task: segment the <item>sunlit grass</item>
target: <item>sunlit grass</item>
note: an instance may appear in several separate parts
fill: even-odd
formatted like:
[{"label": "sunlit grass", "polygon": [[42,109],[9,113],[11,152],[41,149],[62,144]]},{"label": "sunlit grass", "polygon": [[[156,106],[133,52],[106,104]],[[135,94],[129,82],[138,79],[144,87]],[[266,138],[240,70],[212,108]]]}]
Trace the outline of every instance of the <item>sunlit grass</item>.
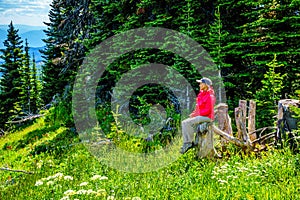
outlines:
[{"label": "sunlit grass", "polygon": [[48,152],[42,152],[32,155],[30,145],[37,147],[45,145],[45,142],[67,146],[72,141],[63,136],[69,131],[63,127],[43,130],[51,130],[47,134],[36,140],[28,140],[24,147],[17,149],[2,149],[7,143],[12,144],[25,138],[31,133],[38,133],[45,128],[35,124],[21,131],[12,134],[9,140],[5,138],[0,139],[1,151],[0,160],[1,166],[6,165],[13,169],[21,169],[34,172],[34,174],[28,174],[13,172],[1,171],[0,180],[0,199],[29,199],[129,199],[133,200],[144,199],[281,199],[300,199],[300,168],[299,164],[300,156],[291,154],[288,150],[275,150],[257,155],[244,155],[240,153],[232,152],[230,156],[219,160],[195,160],[195,151],[191,150],[169,165],[156,171],[145,173],[128,173],[116,170],[100,163],[87,149],[83,144],[72,145],[65,149],[52,149]]}]

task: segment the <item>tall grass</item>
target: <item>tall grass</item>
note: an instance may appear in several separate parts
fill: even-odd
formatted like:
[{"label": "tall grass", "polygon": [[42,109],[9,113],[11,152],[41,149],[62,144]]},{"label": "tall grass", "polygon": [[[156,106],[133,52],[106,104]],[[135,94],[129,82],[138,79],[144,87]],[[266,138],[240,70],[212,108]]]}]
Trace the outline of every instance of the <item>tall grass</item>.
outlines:
[{"label": "tall grass", "polygon": [[156,171],[147,173],[128,173],[119,171],[102,164],[87,150],[83,144],[78,143],[78,139],[69,129],[61,127],[46,127],[43,123],[37,123],[23,130],[6,136],[0,139],[0,167],[8,167],[12,169],[21,169],[34,172],[34,174],[26,174],[17,172],[1,171],[0,178],[0,199],[6,200],[41,199],[148,199],[278,199],[300,199],[300,154],[294,155],[288,149],[265,152],[259,155],[246,155],[236,152],[226,158],[217,160],[195,159],[195,153],[192,149],[170,165]]}]

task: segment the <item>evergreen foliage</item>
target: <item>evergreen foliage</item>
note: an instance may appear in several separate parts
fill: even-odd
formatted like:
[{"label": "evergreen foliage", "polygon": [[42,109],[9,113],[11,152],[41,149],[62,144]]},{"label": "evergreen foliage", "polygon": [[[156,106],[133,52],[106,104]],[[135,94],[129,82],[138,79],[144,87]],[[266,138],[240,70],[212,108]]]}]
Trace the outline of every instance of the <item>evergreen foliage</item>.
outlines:
[{"label": "evergreen foliage", "polygon": [[21,98],[20,102],[22,106],[22,109],[23,113],[27,114],[31,114],[31,91],[31,79],[30,75],[31,73],[29,49],[27,39],[25,41],[25,49],[22,68],[21,69],[22,90],[20,94]]},{"label": "evergreen foliage", "polygon": [[13,119],[22,113],[21,97],[22,95],[22,76],[23,58],[24,58],[22,41],[18,33],[18,29],[15,29],[12,22],[8,26],[7,34],[7,38],[4,42],[5,49],[1,49],[2,54],[1,57],[5,62],[1,65],[0,72],[2,73],[1,82],[1,87],[0,100],[1,98],[0,107],[0,124],[2,128],[5,127],[6,122]]},{"label": "evergreen foliage", "polygon": [[268,70],[264,75],[264,79],[260,82],[262,82],[262,86],[257,92],[255,95],[256,99],[258,100],[257,105],[257,113],[259,117],[258,123],[258,127],[264,127],[272,125],[272,124],[277,113],[277,108],[278,102],[280,99],[281,95],[280,95],[284,85],[284,81],[286,80],[286,75],[288,74],[282,74],[279,72],[283,65],[278,63],[276,54],[275,53],[274,58],[271,62],[267,63],[268,69]]},{"label": "evergreen foliage", "polygon": [[31,112],[34,113],[38,113],[41,107],[41,100],[40,96],[41,88],[41,81],[39,76],[38,75],[37,69],[35,61],[35,57],[33,54],[32,66],[30,72],[30,80],[31,88],[30,92]]}]

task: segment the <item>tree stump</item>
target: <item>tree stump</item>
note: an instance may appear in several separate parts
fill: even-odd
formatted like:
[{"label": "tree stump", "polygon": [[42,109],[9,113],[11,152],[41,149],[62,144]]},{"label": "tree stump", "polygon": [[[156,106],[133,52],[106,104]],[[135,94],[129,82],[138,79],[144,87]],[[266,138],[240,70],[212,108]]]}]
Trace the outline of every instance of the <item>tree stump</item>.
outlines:
[{"label": "tree stump", "polygon": [[299,100],[291,99],[283,99],[278,102],[278,109],[277,120],[278,118],[277,125],[277,132],[275,136],[276,143],[277,147],[283,145],[283,140],[287,140],[292,150],[296,148],[295,137],[292,131],[298,129],[297,124],[298,120],[292,117],[292,112],[290,111],[290,107],[294,106],[295,107],[300,107],[300,102]]},{"label": "tree stump", "polygon": [[[214,140],[213,135],[214,133],[212,129],[213,122],[204,122],[197,125],[197,130],[196,137],[195,141],[197,141],[196,149],[197,157],[200,159],[205,157],[209,158],[213,158],[214,156],[218,155],[214,147]],[[206,128],[203,130],[198,130],[201,129],[199,126],[204,125],[206,124]]]}]

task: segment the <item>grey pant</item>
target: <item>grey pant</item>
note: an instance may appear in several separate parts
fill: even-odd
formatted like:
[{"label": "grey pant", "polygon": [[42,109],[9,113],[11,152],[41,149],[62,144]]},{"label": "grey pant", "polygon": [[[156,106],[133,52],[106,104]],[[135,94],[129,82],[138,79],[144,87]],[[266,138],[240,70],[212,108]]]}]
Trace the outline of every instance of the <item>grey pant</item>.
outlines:
[{"label": "grey pant", "polygon": [[183,143],[191,143],[194,139],[195,135],[194,137],[195,128],[193,126],[201,122],[211,122],[211,119],[207,117],[201,116],[197,116],[195,117],[189,118],[182,121],[181,123],[182,127]]}]

